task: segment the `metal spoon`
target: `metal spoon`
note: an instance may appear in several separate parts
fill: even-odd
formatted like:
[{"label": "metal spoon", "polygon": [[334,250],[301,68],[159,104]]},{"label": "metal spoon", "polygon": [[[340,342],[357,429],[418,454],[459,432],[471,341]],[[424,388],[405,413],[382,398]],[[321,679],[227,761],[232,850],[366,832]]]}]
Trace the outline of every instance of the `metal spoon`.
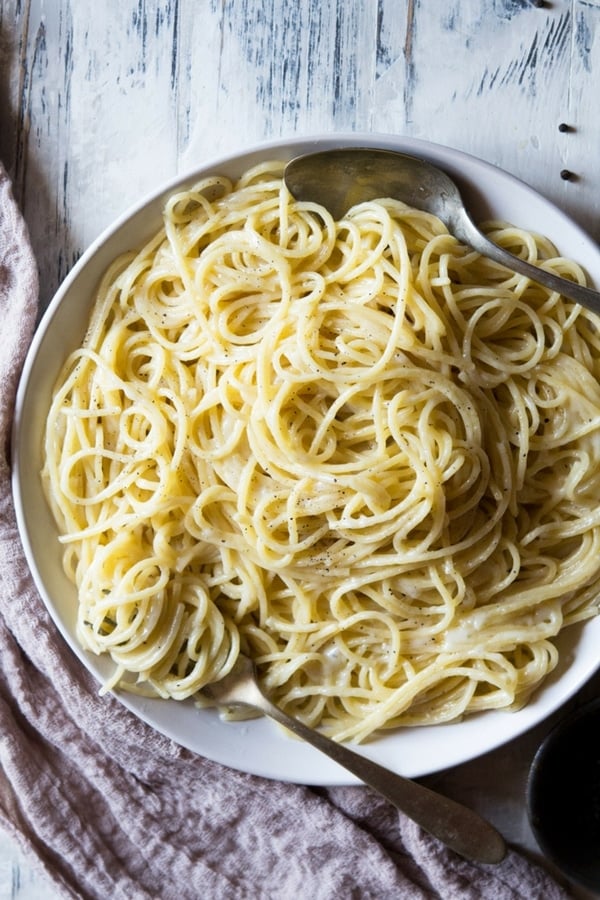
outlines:
[{"label": "metal spoon", "polygon": [[393,151],[368,148],[340,148],[300,156],[287,163],[284,175],[285,182],[291,194],[298,200],[313,201],[322,205],[337,219],[341,218],[350,207],[360,202],[388,197],[400,200],[415,208],[432,213],[444,222],[450,231],[458,240],[498,263],[543,285],[551,290],[556,291],[600,314],[600,293],[526,262],[489,240],[474,223],[466,209],[458,188],[448,175],[437,167],[419,158]]},{"label": "metal spoon", "polygon": [[405,777],[395,774],[344,746],[329,739],[283,712],[263,694],[256,679],[254,667],[250,659],[240,655],[232,671],[221,680],[203,688],[202,692],[221,706],[240,706],[256,709],[275,720],[334,760],[383,796],[422,827],[456,852],[469,860],[486,863],[499,863],[505,856],[506,848],[503,838],[489,823],[473,811]]}]

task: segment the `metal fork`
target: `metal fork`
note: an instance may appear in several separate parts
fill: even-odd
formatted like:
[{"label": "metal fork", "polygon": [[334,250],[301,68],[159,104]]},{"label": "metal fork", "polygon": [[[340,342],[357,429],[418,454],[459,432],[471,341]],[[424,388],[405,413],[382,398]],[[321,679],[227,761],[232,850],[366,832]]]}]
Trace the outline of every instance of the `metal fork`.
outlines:
[{"label": "metal fork", "polygon": [[266,697],[258,683],[254,666],[250,658],[240,655],[231,672],[222,679],[204,687],[201,692],[220,706],[232,706],[252,708],[270,717],[331,758],[380,794],[424,829],[460,855],[472,861],[487,863],[499,863],[506,855],[506,846],[502,837],[491,824],[474,811],[412,780],[390,771],[341,744],[331,740],[288,715]]}]

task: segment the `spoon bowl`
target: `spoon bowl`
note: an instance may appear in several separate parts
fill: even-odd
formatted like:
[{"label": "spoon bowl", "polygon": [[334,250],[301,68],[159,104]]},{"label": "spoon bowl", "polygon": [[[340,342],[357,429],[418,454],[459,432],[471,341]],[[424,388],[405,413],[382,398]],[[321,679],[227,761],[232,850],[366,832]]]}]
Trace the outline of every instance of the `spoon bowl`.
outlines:
[{"label": "spoon bowl", "polygon": [[417,209],[431,213],[438,217],[459,241],[509,269],[525,276],[600,314],[600,293],[589,287],[575,283],[548,270],[525,261],[489,240],[476,225],[467,210],[457,185],[443,170],[420,158],[390,150],[354,147],[344,147],[299,156],[291,160],[285,168],[284,178],[289,191],[298,200],[316,202],[325,207],[335,219],[340,219],[350,208],[358,203],[387,197],[400,200]]},{"label": "spoon bowl", "polygon": [[218,705],[244,707],[260,711],[324,753],[378,792],[421,826],[463,857],[477,862],[498,863],[504,858],[506,851],[504,840],[492,825],[468,808],[409,779],[390,771],[342,745],[333,741],[290,716],[269,700],[260,688],[252,661],[241,654],[230,672],[222,679],[204,687],[201,691]]}]

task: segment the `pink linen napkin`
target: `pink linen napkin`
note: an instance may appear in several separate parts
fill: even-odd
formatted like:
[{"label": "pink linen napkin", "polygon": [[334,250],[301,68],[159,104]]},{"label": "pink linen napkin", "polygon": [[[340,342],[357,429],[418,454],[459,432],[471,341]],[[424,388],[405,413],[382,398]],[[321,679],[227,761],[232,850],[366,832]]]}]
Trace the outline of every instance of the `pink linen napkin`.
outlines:
[{"label": "pink linen napkin", "polygon": [[0,303],[2,330],[0,357],[0,663],[0,822],[46,873],[55,890],[66,897],[124,900],[233,900],[373,898],[473,900],[556,900],[568,896],[546,872],[512,850],[500,866],[472,865],[457,857],[368,789],[361,787],[319,789],[272,782],[228,769],[187,752],[134,717],[113,696],[99,697],[97,684],[71,652],[50,619],[29,575],[17,531],[10,489],[9,437],[16,382],[35,325],[37,292],[36,270],[25,227],[14,202],[8,178],[0,165]]}]

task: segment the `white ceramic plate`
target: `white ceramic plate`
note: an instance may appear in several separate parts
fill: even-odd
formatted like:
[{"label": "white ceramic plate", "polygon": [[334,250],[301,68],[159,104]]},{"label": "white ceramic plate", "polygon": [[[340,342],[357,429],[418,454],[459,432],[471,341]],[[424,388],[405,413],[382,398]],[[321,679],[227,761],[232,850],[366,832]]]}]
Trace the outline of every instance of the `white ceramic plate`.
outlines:
[{"label": "white ceramic plate", "polygon": [[[42,436],[53,385],[66,355],[82,341],[96,285],[109,263],[121,252],[137,248],[159,229],[163,201],[175,190],[205,174],[216,172],[236,176],[264,159],[286,159],[299,154],[335,146],[373,146],[395,149],[422,157],[442,166],[460,184],[477,221],[494,215],[552,238],[562,253],[583,263],[594,282],[600,284],[600,249],[567,216],[527,186],[493,166],[462,153],[420,141],[389,136],[357,135],[335,136],[270,143],[232,157],[210,161],[201,169],[166,185],[119,220],[89,248],[58,291],[40,325],[26,361],[17,399],[14,440],[14,493],[19,525],[28,561],[42,597],[63,636],[81,660],[102,682],[110,670],[110,661],[83,653],[74,636],[76,592],[62,571],[60,545],[52,538],[57,532],[43,495],[40,479]],[[372,741],[358,751],[389,768],[414,777],[455,765],[495,748],[541,721],[572,695],[598,668],[600,617],[579,628],[568,629],[560,638],[561,665],[526,708],[518,713],[493,712],[475,716],[457,724],[401,730]],[[280,780],[319,785],[351,784],[354,777],[306,744],[286,737],[267,719],[225,724],[213,710],[199,711],[189,702],[150,700],[120,694],[123,704],[152,726],[198,754],[240,770]]]}]

